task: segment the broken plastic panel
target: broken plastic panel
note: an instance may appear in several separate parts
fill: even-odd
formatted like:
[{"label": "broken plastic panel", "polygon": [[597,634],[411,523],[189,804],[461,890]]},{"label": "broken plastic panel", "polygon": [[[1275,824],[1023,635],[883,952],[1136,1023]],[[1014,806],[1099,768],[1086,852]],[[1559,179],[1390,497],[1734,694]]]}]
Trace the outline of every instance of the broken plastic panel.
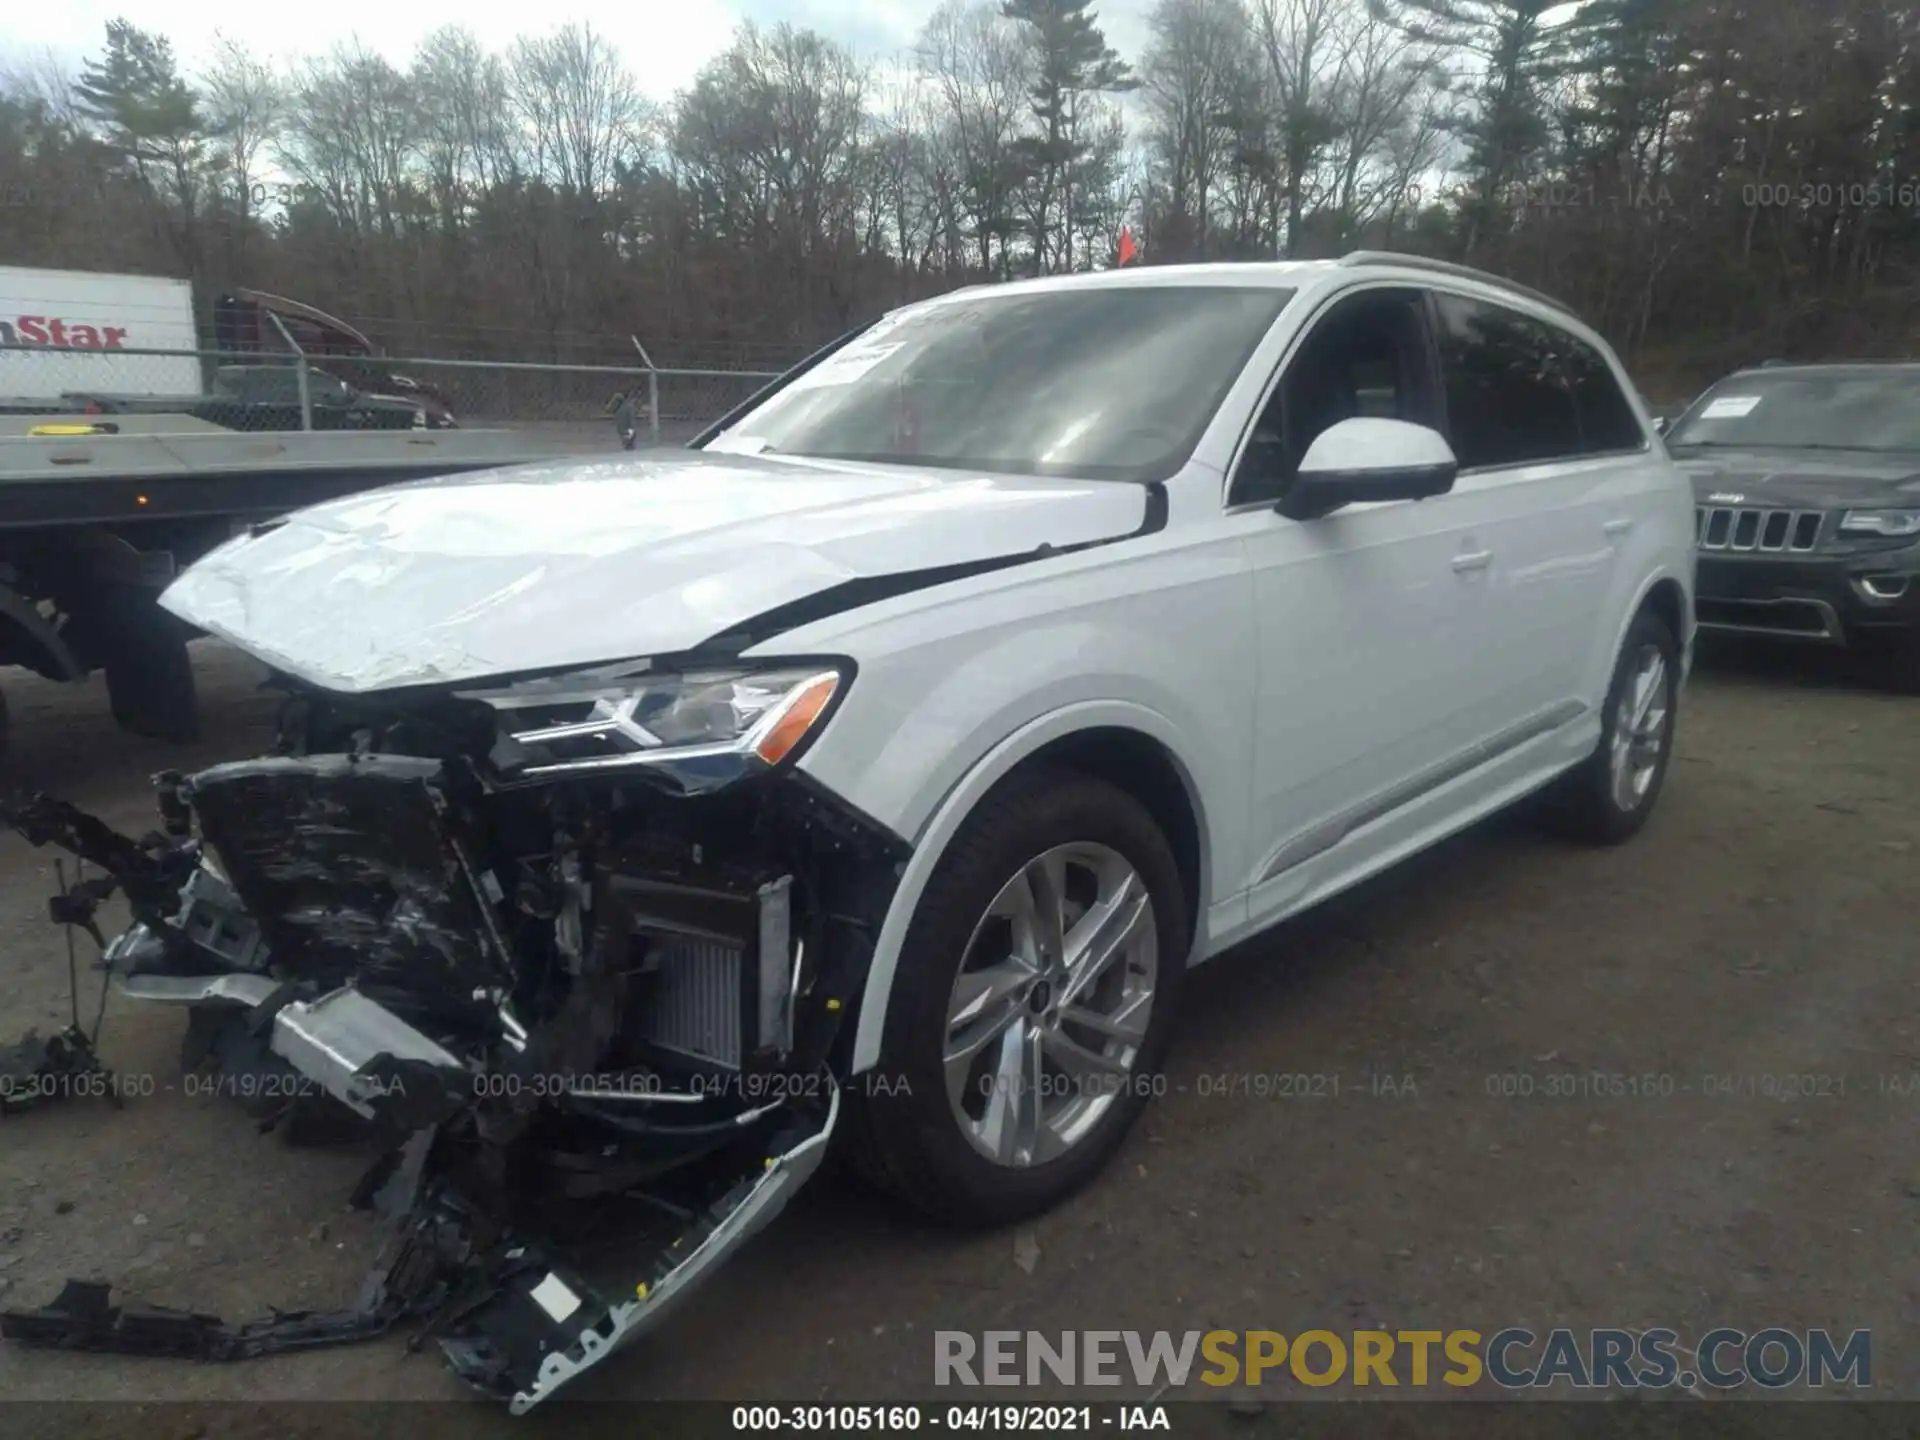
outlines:
[{"label": "broken plastic panel", "polygon": [[656,1326],[728,1257],[775,1218],[820,1165],[839,1115],[840,1093],[828,1083],[824,1113],[799,1118],[775,1139],[761,1170],[730,1187],[696,1222],[667,1245],[652,1269],[632,1284],[629,1297],[610,1303],[574,1273],[530,1268],[465,1319],[461,1331],[440,1341],[455,1373],[473,1386],[508,1402],[511,1414],[523,1414],[617,1350]]},{"label": "broken plastic panel", "polygon": [[[827,1061],[862,950],[860,923],[817,903],[822,863],[886,853],[872,834],[799,788],[687,800],[599,781],[552,789],[503,783],[489,756],[462,749],[403,754],[439,712],[327,725],[355,743],[349,754],[292,755],[219,766],[161,787],[166,833],[136,843],[57,800],[4,812],[29,838],[86,853],[110,874],[54,917],[77,926],[116,885],[134,899],[134,925],[102,948],[105,967],[124,995],[187,1010],[183,1063],[247,1082],[301,1076],[313,1085],[234,1084],[265,1129],[302,1130],[301,1116],[351,1121],[363,1138],[414,1137],[375,1166],[391,1229],[359,1304],[345,1311],[279,1314],[237,1326],[207,1315],[115,1301],[104,1285],[74,1281],[46,1309],[0,1314],[0,1334],[24,1344],[226,1360],[363,1339],[418,1319],[462,1379],[523,1413],[653,1326],[786,1204],[819,1165],[841,1104]],[[613,1232],[633,1255],[613,1271],[591,1263],[578,1242]],[[806,1083],[747,1086],[727,1078],[770,1073]]]},{"label": "broken plastic panel", "polygon": [[383,1057],[414,1062],[445,1072],[443,1085],[471,1087],[471,1078],[459,1057],[352,988],[342,988],[314,1002],[290,1001],[274,1014],[272,1048],[302,1074],[320,1083],[327,1092],[362,1116],[373,1119],[392,1086],[376,1064]]},{"label": "broken plastic panel", "polygon": [[217,853],[226,878],[279,964],[329,990],[352,981],[391,1006],[469,1025],[492,1023],[475,1008],[474,993],[510,984],[508,965],[484,901],[446,834],[447,774],[441,762],[411,757],[334,755],[225,764],[192,777],[188,794],[204,836]]}]

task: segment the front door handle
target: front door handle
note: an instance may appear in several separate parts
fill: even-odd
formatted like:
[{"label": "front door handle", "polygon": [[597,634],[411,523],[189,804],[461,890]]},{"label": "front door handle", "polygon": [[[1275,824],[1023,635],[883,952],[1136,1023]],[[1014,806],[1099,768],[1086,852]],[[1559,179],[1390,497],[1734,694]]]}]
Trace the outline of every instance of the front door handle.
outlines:
[{"label": "front door handle", "polygon": [[1456,573],[1463,573],[1485,569],[1490,563],[1493,557],[1491,550],[1460,553],[1452,560],[1452,567]]},{"label": "front door handle", "polygon": [[1606,521],[1603,526],[1604,533],[1610,538],[1616,538],[1627,533],[1633,526],[1634,522],[1632,518],[1617,518]]}]

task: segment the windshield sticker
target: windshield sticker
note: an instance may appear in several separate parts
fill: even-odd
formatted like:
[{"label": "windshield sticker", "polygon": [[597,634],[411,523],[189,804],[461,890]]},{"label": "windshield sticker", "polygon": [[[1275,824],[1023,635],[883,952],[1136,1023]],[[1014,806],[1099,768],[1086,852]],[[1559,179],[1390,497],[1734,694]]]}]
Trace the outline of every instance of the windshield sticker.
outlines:
[{"label": "windshield sticker", "polygon": [[1759,404],[1762,397],[1754,395],[1740,396],[1722,396],[1711,401],[1702,412],[1700,418],[1706,420],[1743,417],[1749,413]]},{"label": "windshield sticker", "polygon": [[851,384],[900,349],[905,342],[894,342],[875,345],[857,342],[844,350],[828,358],[813,369],[792,381],[786,389],[794,391]]}]

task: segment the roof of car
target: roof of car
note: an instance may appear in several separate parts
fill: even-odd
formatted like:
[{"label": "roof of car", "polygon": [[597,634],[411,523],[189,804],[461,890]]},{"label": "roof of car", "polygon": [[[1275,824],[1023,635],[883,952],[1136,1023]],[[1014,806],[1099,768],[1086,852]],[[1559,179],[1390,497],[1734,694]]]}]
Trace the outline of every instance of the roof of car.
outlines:
[{"label": "roof of car", "polygon": [[1297,288],[1344,274],[1383,273],[1413,281],[1448,278],[1482,286],[1531,302],[1579,324],[1578,317],[1566,303],[1530,287],[1486,271],[1430,257],[1379,251],[1355,251],[1339,258],[1280,261],[1196,262],[1121,268],[1036,277],[971,285],[919,303],[932,307],[967,296],[1065,288],[1150,287],[1179,284],[1243,284]]}]

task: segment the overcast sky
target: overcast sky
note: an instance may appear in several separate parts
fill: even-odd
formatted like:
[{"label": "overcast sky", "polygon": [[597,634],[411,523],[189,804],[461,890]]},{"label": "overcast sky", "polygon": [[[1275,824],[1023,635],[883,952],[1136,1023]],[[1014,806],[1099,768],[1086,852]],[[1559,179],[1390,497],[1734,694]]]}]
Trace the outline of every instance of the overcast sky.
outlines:
[{"label": "overcast sky", "polygon": [[[537,5],[491,0],[412,0],[385,7],[348,3],[234,5],[212,0],[70,0],[49,4],[18,0],[0,21],[0,62],[17,67],[51,53],[72,70],[102,45],[106,21],[117,16],[169,38],[189,71],[205,60],[221,33],[267,59],[287,59],[357,40],[403,65],[420,39],[443,24],[461,23],[492,48],[503,48],[518,35],[544,32],[570,21],[589,21],[618,45],[630,69],[651,96],[664,100],[688,84],[701,65],[725,48],[737,23],[746,18],[767,26],[782,19],[814,29],[852,48],[861,59],[886,60],[909,46],[938,0],[646,0],[623,6],[552,0]],[[1146,40],[1145,16],[1153,0],[1096,0],[1094,9],[1112,44],[1132,60]]]}]

